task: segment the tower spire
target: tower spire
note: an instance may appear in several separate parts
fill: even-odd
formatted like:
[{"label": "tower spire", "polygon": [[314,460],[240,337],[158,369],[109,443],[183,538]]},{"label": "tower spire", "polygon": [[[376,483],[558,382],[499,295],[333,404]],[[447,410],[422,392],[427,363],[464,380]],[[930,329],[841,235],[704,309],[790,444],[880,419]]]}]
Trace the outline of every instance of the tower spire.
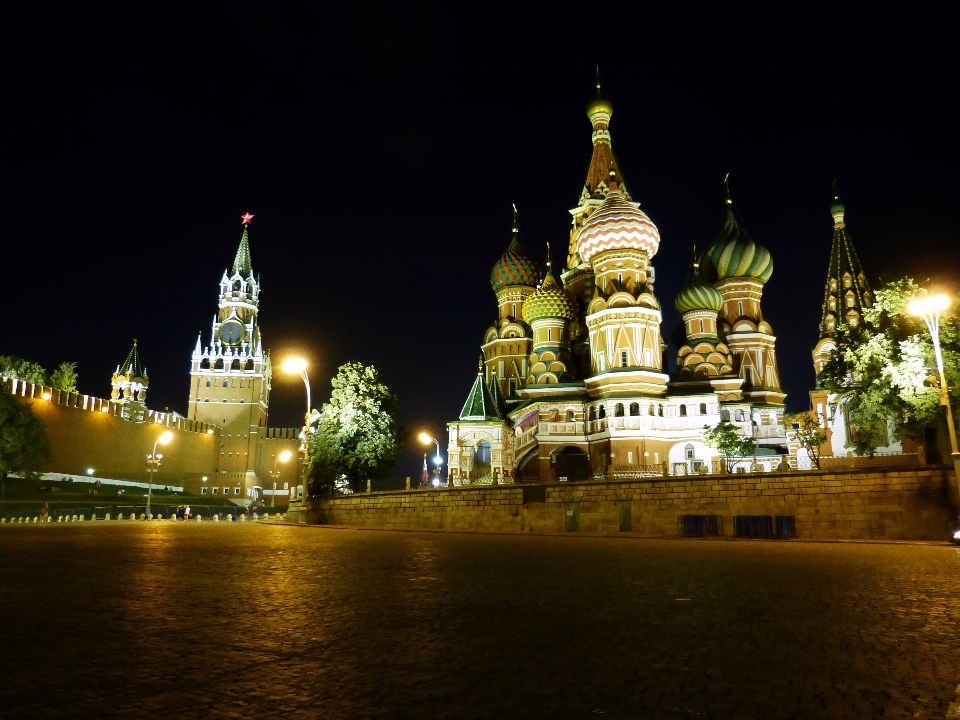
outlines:
[{"label": "tower spire", "polygon": [[248,212],[241,216],[243,227],[243,231],[240,244],[233,265],[233,273],[239,272],[243,277],[248,277],[252,275],[252,267],[248,231],[253,215]]}]

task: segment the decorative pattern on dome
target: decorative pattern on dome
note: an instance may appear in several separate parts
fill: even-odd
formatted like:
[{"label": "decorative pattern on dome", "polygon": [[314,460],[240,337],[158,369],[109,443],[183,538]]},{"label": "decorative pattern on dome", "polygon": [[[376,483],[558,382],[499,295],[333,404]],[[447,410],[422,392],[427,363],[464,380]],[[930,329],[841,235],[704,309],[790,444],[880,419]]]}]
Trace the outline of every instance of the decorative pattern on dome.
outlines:
[{"label": "decorative pattern on dome", "polygon": [[548,268],[542,286],[524,302],[522,310],[523,320],[529,324],[538,319],[545,318],[563,318],[573,321],[576,317],[576,309],[574,303],[564,289],[560,287],[554,278],[551,265],[548,260]]},{"label": "decorative pattern on dome", "polygon": [[507,249],[496,263],[491,271],[490,282],[495,293],[506,287],[518,285],[536,287],[540,278],[540,273],[536,264],[527,254],[520,240],[518,231],[514,230],[512,239]]},{"label": "decorative pattern on dome", "polygon": [[723,298],[720,292],[711,285],[703,283],[698,277],[694,282],[683,289],[677,297],[674,304],[677,311],[681,314],[696,310],[707,310],[719,312],[723,305]]},{"label": "decorative pattern on dome", "polygon": [[701,257],[699,265],[702,278],[711,283],[728,278],[749,277],[758,279],[765,283],[771,277],[773,270],[772,256],[766,248],[753,240],[741,226],[736,216],[727,180],[725,180],[726,190],[726,214],[724,224],[717,238]]},{"label": "decorative pattern on dome", "polygon": [[584,261],[589,262],[596,254],[613,249],[626,249],[645,250],[652,259],[658,249],[660,240],[657,228],[645,214],[628,202],[618,190],[616,182],[612,181],[606,199],[586,221],[578,237],[578,251]]}]

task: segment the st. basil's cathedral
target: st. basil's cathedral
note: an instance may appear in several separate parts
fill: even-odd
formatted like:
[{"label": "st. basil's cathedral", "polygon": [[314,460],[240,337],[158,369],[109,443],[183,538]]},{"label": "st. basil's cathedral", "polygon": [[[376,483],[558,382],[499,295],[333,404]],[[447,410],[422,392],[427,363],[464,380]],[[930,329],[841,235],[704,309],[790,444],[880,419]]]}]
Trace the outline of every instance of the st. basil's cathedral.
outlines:
[{"label": "st. basil's cathedral", "polygon": [[449,481],[455,485],[529,481],[551,482],[606,477],[635,477],[653,473],[692,474],[710,471],[718,454],[703,443],[704,428],[726,419],[759,444],[754,463],[773,470],[789,450],[784,424],[784,403],[776,357],[776,338],[761,309],[762,292],[774,269],[770,252],[747,233],[739,219],[727,181],[722,199],[725,218],[717,236],[702,254],[694,254],[686,285],[673,302],[684,323],[685,342],[677,353],[676,372],[670,376],[661,327],[661,306],[654,289],[656,274],[652,261],[660,245],[660,232],[631,194],[612,148],[609,126],[613,108],[597,82],[596,96],[586,107],[592,127],[593,152],[577,206],[570,210],[572,221],[565,269],[555,270],[548,246],[545,268],[541,269],[523,245],[516,214],[507,248],[491,270],[490,282],[498,304],[497,322],[483,333],[481,366],[458,420],[448,424]]}]

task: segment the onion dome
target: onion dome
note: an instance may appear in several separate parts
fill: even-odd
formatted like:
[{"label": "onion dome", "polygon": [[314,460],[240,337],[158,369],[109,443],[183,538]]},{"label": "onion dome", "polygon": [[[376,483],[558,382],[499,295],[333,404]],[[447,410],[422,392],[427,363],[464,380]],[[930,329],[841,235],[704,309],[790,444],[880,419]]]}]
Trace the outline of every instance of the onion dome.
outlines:
[{"label": "onion dome", "polygon": [[545,318],[563,318],[571,321],[576,318],[576,307],[567,293],[554,279],[548,245],[547,271],[542,285],[523,302],[522,312],[523,320],[529,324],[538,319]]},{"label": "onion dome", "polygon": [[709,310],[715,312],[719,312],[723,305],[723,298],[720,292],[711,285],[704,282],[695,271],[693,279],[680,293],[675,300],[674,304],[677,311],[682,314],[688,312],[698,310]]},{"label": "onion dome", "polygon": [[597,70],[596,85],[596,91],[595,96],[591,99],[586,108],[586,113],[591,122],[594,123],[594,117],[601,112],[607,116],[604,120],[608,121],[613,111],[612,104],[606,96],[602,89],[599,74],[599,70]]},{"label": "onion dome", "polygon": [[700,273],[707,282],[713,283],[727,278],[746,277],[755,278],[767,283],[773,272],[773,262],[769,250],[752,239],[739,222],[735,213],[728,182],[725,178],[726,191],[724,224],[716,239],[700,258]]},{"label": "onion dome", "polygon": [[616,170],[610,170],[611,176],[607,195],[603,203],[588,217],[579,234],[577,243],[580,256],[586,262],[599,253],[614,249],[632,249],[646,251],[651,259],[658,250],[660,240],[657,228],[648,217],[625,198],[618,189]]},{"label": "onion dome", "polygon": [[523,286],[536,287],[540,278],[539,269],[534,261],[527,254],[520,239],[516,215],[516,209],[514,206],[514,218],[511,242],[505,252],[495,264],[490,274],[490,283],[495,293],[509,286]]}]

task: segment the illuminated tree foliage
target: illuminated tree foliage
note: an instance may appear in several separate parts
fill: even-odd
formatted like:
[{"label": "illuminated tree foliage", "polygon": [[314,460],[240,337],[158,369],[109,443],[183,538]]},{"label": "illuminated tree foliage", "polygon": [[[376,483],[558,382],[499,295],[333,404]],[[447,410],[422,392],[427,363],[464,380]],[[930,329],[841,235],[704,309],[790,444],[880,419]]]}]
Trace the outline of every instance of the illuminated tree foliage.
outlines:
[{"label": "illuminated tree foliage", "polygon": [[47,371],[39,364],[11,356],[0,355],[0,376],[13,378],[38,385],[46,385],[55,389],[68,392],[76,392],[77,375],[75,362],[62,362],[55,371],[48,376]]},{"label": "illuminated tree foliage", "polygon": [[52,457],[48,438],[44,424],[33,412],[31,404],[19,403],[7,389],[0,387],[0,500],[4,496],[7,475],[11,473],[18,473],[26,477],[35,477],[44,463]]},{"label": "illuminated tree foliage", "polygon": [[397,422],[397,399],[380,380],[375,368],[353,360],[340,367],[331,382],[333,389],[329,403],[323,404],[317,430],[310,438],[310,459],[309,474],[315,490],[364,491],[368,479],[375,481],[383,479],[396,462],[403,448],[403,432]]},{"label": "illuminated tree foliage", "polygon": [[808,413],[800,413],[796,414],[788,414],[785,419],[786,423],[791,428],[798,443],[808,451],[810,459],[816,467],[820,468],[820,449],[827,439],[826,434],[822,429],[818,420]]},{"label": "illuminated tree foliage", "polygon": [[[852,401],[851,423],[856,431],[855,453],[871,454],[886,441],[889,418],[896,419],[895,438],[922,439],[924,428],[944,421],[939,405],[940,391],[931,337],[923,319],[911,315],[907,308],[910,301],[925,294],[911,277],[883,284],[877,291],[874,305],[864,311],[866,323],[856,326],[844,324],[838,327],[835,338],[838,346],[818,376],[818,385]],[[960,406],[960,320],[952,314],[942,316],[940,322],[940,338],[951,404],[956,414]]]},{"label": "illuminated tree foliage", "polygon": [[738,427],[726,421],[722,421],[713,427],[704,426],[703,440],[706,445],[717,450],[722,457],[727,458],[727,468],[728,472],[732,471],[740,461],[755,455],[757,448],[757,444],[754,438],[741,435]]}]

